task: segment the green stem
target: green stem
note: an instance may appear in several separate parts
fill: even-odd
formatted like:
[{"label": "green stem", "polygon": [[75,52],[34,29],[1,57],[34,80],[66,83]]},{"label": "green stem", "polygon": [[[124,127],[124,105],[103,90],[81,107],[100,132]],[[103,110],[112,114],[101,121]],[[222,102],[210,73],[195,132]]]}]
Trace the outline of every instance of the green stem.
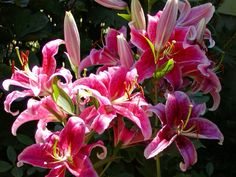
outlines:
[{"label": "green stem", "polygon": [[[161,177],[161,172],[160,159],[159,155],[156,155],[155,159],[156,161],[156,173],[157,177]],[[154,82],[154,90],[155,88],[154,93],[154,104],[157,104],[158,102],[158,84],[157,86],[158,82],[158,79],[155,79]],[[158,126],[159,122],[158,123],[158,118],[156,118],[155,123],[155,127],[157,130]]]},{"label": "green stem", "polygon": [[157,177],[161,177],[161,172],[160,159],[159,155],[157,155],[156,158],[156,168],[157,172],[156,170],[157,174]]},{"label": "green stem", "polygon": [[[116,156],[122,145],[122,143],[118,143],[113,152],[112,159],[114,158],[115,159]],[[103,170],[100,174],[99,177],[102,177],[106,171],[110,166],[113,161],[113,160],[110,160],[107,164]]]},{"label": "green stem", "polygon": [[112,162],[112,161],[113,160],[109,161],[103,170],[100,174],[99,177],[102,177],[106,170],[108,169]]}]

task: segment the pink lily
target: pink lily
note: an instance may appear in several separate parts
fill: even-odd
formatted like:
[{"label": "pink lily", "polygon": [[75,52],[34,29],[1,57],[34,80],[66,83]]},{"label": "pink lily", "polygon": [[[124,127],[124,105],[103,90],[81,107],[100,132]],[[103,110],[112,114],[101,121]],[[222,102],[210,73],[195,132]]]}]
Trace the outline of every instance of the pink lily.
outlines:
[{"label": "pink lily", "polygon": [[53,177],[57,176],[60,177],[64,177],[67,168],[70,172],[70,173],[77,177],[96,177],[98,176],[96,172],[93,168],[92,164],[88,156],[89,156],[92,149],[97,146],[103,147],[103,144],[100,142],[90,145],[84,145],[85,133],[86,128],[83,120],[78,117],[70,117],[65,127],[61,132],[52,133],[45,141],[38,144],[34,144],[24,149],[18,157],[18,166],[20,166],[24,163],[30,164],[34,166],[51,169],[47,177]]},{"label": "pink lily", "polygon": [[64,33],[65,43],[68,54],[69,59],[73,70],[74,70],[76,75],[78,75],[78,70],[77,72],[80,62],[80,38],[77,26],[73,16],[71,12],[66,12],[64,22]]},{"label": "pink lily", "polygon": [[122,10],[126,8],[128,6],[127,3],[121,0],[95,0],[95,2],[99,3],[99,4],[108,8],[116,9],[118,10]]},{"label": "pink lily", "polygon": [[209,40],[210,43],[208,47],[210,48],[214,46],[215,44],[214,40],[212,39],[210,31],[207,29],[205,25],[209,22],[213,15],[215,10],[214,6],[210,3],[206,3],[192,8],[191,7],[190,3],[186,0],[184,1],[180,1],[179,3],[179,7],[180,15],[177,21],[177,27],[188,27],[195,28],[193,34],[190,36],[194,35],[196,38],[188,38],[191,42],[195,41],[204,48],[206,49],[205,45],[203,40],[205,39]]},{"label": "pink lily", "polygon": [[[97,109],[97,113],[93,112],[91,119],[89,121],[92,129],[101,134],[107,129],[112,121],[119,115],[121,115],[127,118],[135,124],[141,131],[145,139],[150,138],[151,134],[151,127],[149,119],[142,106],[148,105],[140,92],[132,93],[135,88],[140,89],[137,85],[136,79],[137,73],[135,69],[130,71],[126,68],[122,67],[111,67],[106,71],[101,72],[97,75],[92,74],[86,78],[82,78],[74,83],[74,91],[76,94],[78,89],[83,87],[90,92],[92,97],[96,98],[99,103],[99,105]],[[94,109],[95,108],[89,108]]]},{"label": "pink lily", "polygon": [[63,43],[63,41],[59,39],[48,42],[42,49],[43,58],[42,67],[34,66],[31,72],[27,67],[25,70],[15,70],[13,74],[12,75],[11,79],[7,79],[3,82],[3,86],[5,90],[9,90],[9,86],[12,85],[22,87],[26,90],[20,91],[22,92],[16,91],[14,91],[9,94],[6,99],[4,103],[5,109],[5,111],[10,113],[14,115],[16,115],[20,112],[16,111],[17,112],[11,112],[10,107],[12,102],[18,98],[22,98],[28,96],[40,96],[49,95],[51,91],[51,83],[52,79],[56,76],[61,76],[66,79],[65,80],[65,85],[69,84],[71,82],[72,78],[70,71],[64,68],[58,69],[56,69],[56,61],[54,57],[57,53],[58,51],[59,45]]},{"label": "pink lily", "polygon": [[165,105],[161,103],[156,105],[154,109],[156,114],[162,123],[162,127],[156,136],[146,148],[144,154],[146,158],[151,158],[159,154],[163,151],[174,142],[176,146],[183,158],[184,162],[180,162],[180,167],[182,171],[186,171],[189,166],[195,164],[197,161],[197,154],[194,146],[188,138],[193,138],[212,139],[219,140],[219,144],[223,143],[224,138],[222,134],[216,125],[210,121],[200,116],[205,112],[205,105],[193,105],[188,97],[185,93],[178,91],[167,95],[167,100]]},{"label": "pink lily", "polygon": [[202,18],[205,18],[207,24],[209,22],[213,15],[215,10],[214,6],[210,3],[203,4],[192,8],[191,7],[190,3],[186,0],[182,1],[179,1],[179,7],[180,15],[177,21],[177,25],[180,26],[186,27],[189,26],[196,26]]},{"label": "pink lily", "polygon": [[[166,62],[170,59],[174,60],[174,68],[163,77],[172,85],[173,89],[181,89],[185,79],[189,81],[193,92],[200,91],[211,94],[214,100],[214,104],[210,110],[215,110],[219,106],[220,100],[219,91],[221,90],[221,86],[219,80],[216,75],[212,70],[212,64],[206,56],[205,51],[201,50],[200,46],[196,44],[191,44],[185,45],[187,36],[189,35],[192,28],[182,27],[176,27],[173,31],[168,40],[167,44],[161,50],[158,55],[155,55],[156,51],[153,48],[156,38],[156,33],[158,32],[152,29],[157,29],[160,20],[164,12],[162,13],[158,12],[154,17],[149,15],[149,19],[146,34],[141,33],[133,28],[131,28],[131,42],[139,48],[142,52],[139,60],[136,62],[135,67],[137,69],[139,77],[138,78],[138,82],[142,82],[144,79],[152,77],[154,72]],[[202,33],[197,33],[193,39],[199,39],[199,43],[202,38]],[[201,26],[200,24],[199,29],[202,29]],[[204,21],[200,22],[198,23],[203,23]]]},{"label": "pink lily", "polygon": [[18,128],[23,124],[30,121],[36,120],[40,120],[40,121],[45,123],[52,122],[63,122],[66,120],[67,114],[60,109],[52,99],[50,96],[44,98],[39,101],[32,98],[30,99],[29,100],[27,104],[27,109],[24,111],[17,117],[12,126],[12,134],[15,135]]},{"label": "pink lily", "polygon": [[121,29],[117,31],[117,30],[110,28],[108,31],[107,35],[105,37],[105,41],[106,45],[103,48],[99,50],[95,49],[92,49],[89,55],[81,61],[80,68],[79,70],[81,71],[86,68],[95,65],[103,65],[98,71],[104,70],[108,68],[110,66],[115,66],[120,65],[129,68],[133,65],[134,61],[132,54],[132,51],[128,43],[125,38],[126,34],[126,30],[125,28],[121,28]]}]

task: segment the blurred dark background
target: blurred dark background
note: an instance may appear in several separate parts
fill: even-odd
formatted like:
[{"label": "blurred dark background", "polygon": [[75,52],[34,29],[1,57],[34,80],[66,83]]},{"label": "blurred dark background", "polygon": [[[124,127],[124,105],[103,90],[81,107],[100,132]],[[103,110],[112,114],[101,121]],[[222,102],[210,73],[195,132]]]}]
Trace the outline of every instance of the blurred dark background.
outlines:
[{"label": "blurred dark background", "polygon": [[[11,70],[10,63],[14,60],[16,66],[20,66],[15,51],[15,47],[19,47],[23,51],[30,50],[29,60],[31,66],[41,63],[41,50],[44,44],[52,39],[63,38],[63,25],[64,15],[66,10],[71,10],[77,22],[81,39],[81,52],[82,56],[88,54],[90,49],[101,43],[101,33],[109,26],[118,28],[128,23],[117,15],[118,11],[107,9],[97,4],[92,0],[0,0],[0,83],[11,76]],[[216,42],[216,46],[209,50],[208,56],[217,63],[221,63],[218,72],[222,86],[221,96],[222,100],[219,109],[214,112],[208,112],[205,117],[207,117],[218,125],[225,136],[225,140],[223,146],[218,145],[215,141],[202,141],[201,148],[198,149],[198,163],[186,173],[181,173],[176,165],[177,160],[173,165],[170,160],[164,158],[162,164],[163,176],[188,177],[236,177],[236,69],[236,9],[235,0],[227,0],[223,1],[219,0],[190,0],[191,4],[198,5],[206,2],[210,2],[214,4],[216,8],[216,12],[208,27],[212,32],[213,37]],[[20,128],[16,138],[10,133],[11,126],[14,119],[11,115],[4,112],[3,103],[8,92],[4,91],[1,83],[0,88],[0,177],[15,177],[32,176],[37,177],[44,176],[45,172],[44,170],[28,166],[16,168],[16,158],[23,148],[33,143],[33,135],[35,131],[35,123],[28,123]],[[141,0],[144,10],[147,11],[147,2],[152,3],[151,13],[163,7],[165,1],[159,0]],[[149,162],[138,169],[138,171],[144,171],[134,176],[143,176],[150,177],[154,174],[146,171],[153,171],[152,166],[148,166]],[[16,109],[24,110],[26,106],[24,100],[20,100],[13,104],[13,110]],[[132,172],[122,176],[133,177]],[[63,54],[59,59],[59,63],[64,61]],[[118,168],[115,163],[113,166],[114,171]],[[135,166],[131,168],[137,170]],[[119,176],[119,173],[113,176]]]}]

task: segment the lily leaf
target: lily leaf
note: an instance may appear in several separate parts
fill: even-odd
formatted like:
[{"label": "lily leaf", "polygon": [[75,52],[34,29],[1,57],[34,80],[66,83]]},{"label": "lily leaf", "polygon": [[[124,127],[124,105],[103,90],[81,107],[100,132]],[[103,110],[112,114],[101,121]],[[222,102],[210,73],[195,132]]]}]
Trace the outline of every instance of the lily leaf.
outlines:
[{"label": "lily leaf", "polygon": [[131,21],[131,16],[128,14],[117,13],[117,15],[123,18],[128,21]]},{"label": "lily leaf", "polygon": [[53,93],[52,92],[53,99],[59,107],[61,107],[63,110],[72,115],[74,115],[75,108],[73,103],[72,101],[66,92],[58,86],[58,78],[54,77],[52,85]]},{"label": "lily leaf", "polygon": [[9,163],[4,161],[0,161],[0,173],[5,172],[11,169],[12,167],[13,166]]},{"label": "lily leaf", "polygon": [[174,61],[173,59],[169,59],[169,60],[156,70],[154,74],[153,73],[153,77],[159,79],[163,77],[173,69],[174,65]]}]

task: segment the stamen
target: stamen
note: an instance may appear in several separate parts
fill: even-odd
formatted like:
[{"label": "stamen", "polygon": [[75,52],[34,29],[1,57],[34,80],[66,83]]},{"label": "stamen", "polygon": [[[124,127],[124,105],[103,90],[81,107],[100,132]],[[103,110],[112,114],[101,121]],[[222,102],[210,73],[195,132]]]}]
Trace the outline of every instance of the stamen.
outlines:
[{"label": "stamen", "polygon": [[188,113],[187,118],[182,128],[182,130],[186,127],[191,115],[192,111],[193,105],[190,104],[189,106],[189,110]]},{"label": "stamen", "polygon": [[86,77],[87,73],[87,68],[84,68],[82,76],[85,77]]},{"label": "stamen", "polygon": [[143,96],[144,96],[144,91],[142,87],[142,86],[139,85],[137,81],[135,81],[135,85],[140,91]]},{"label": "stamen", "polygon": [[166,48],[163,52],[161,57],[159,58],[162,59],[165,57],[170,57],[173,53],[174,47],[176,43],[175,39],[174,41],[173,39],[170,44],[170,42],[167,43]]},{"label": "stamen", "polygon": [[183,133],[187,133],[192,132],[192,133],[199,132],[197,130],[193,131],[192,130],[197,127],[195,126],[197,125],[193,125],[193,126],[186,130],[182,130]]}]

